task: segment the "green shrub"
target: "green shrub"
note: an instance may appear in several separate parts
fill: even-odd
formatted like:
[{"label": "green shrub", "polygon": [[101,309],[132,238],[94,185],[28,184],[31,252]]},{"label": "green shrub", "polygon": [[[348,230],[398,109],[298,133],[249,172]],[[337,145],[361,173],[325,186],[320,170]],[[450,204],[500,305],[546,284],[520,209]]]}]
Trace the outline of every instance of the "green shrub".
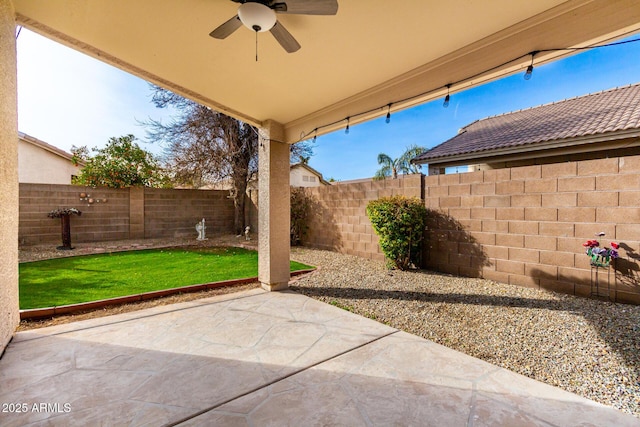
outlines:
[{"label": "green shrub", "polygon": [[291,187],[290,198],[290,209],[291,213],[290,222],[290,244],[293,246],[299,245],[306,236],[308,230],[311,211],[311,201],[304,188],[300,187]]},{"label": "green shrub", "polygon": [[426,216],[426,208],[420,199],[401,196],[393,196],[371,201],[367,206],[366,212],[379,239],[380,246],[387,259],[388,265],[403,270],[419,265],[420,248],[424,235]]}]

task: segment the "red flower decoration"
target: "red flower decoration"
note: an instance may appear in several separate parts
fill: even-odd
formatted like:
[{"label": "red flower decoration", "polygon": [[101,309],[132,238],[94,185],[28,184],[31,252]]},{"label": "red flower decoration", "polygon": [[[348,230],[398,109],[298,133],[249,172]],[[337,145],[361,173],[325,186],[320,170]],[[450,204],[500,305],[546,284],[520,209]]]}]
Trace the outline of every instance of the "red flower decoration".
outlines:
[{"label": "red flower decoration", "polygon": [[619,245],[615,242],[610,242],[611,247],[615,249],[619,249]]}]

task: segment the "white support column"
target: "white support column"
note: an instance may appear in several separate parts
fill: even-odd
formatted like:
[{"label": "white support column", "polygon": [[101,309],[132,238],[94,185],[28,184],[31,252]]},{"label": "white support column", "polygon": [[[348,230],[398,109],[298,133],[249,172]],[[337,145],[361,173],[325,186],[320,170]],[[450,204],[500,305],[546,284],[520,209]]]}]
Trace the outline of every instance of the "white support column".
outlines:
[{"label": "white support column", "polygon": [[290,171],[289,159],[290,146],[282,141],[284,137],[284,131],[281,124],[268,120],[260,130],[259,163],[259,190],[258,199],[259,209],[259,279],[264,289],[271,291],[287,289],[290,276],[289,260],[290,256]]},{"label": "white support column", "polygon": [[0,354],[5,348],[12,336],[19,322],[18,277],[18,223],[19,201],[17,148],[18,142],[17,115],[17,82],[16,35],[15,13],[11,0],[0,0],[0,225],[0,294]]}]

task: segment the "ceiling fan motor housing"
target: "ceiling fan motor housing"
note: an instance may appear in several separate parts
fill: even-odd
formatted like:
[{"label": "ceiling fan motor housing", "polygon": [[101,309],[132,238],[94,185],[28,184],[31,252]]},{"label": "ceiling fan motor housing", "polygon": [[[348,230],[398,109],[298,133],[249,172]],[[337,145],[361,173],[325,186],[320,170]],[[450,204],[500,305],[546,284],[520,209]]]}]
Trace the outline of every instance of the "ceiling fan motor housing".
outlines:
[{"label": "ceiling fan motor housing", "polygon": [[338,0],[230,0],[235,3],[240,3],[237,14],[226,21],[213,30],[209,35],[217,39],[226,39],[238,29],[244,26],[256,32],[264,32],[269,31],[281,46],[289,53],[297,52],[301,47],[294,37],[276,17],[276,13],[284,13],[298,15],[336,15],[338,10]]}]

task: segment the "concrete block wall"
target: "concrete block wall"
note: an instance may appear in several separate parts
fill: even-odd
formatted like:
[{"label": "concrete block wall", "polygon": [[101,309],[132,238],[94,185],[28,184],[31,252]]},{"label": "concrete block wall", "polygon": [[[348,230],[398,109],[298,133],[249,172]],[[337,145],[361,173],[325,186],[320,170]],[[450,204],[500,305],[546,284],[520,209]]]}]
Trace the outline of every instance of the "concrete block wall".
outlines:
[{"label": "concrete block wall", "polygon": [[[104,188],[94,189],[69,185],[27,184],[20,184],[19,233],[19,244],[56,243],[61,244],[61,228],[60,219],[52,219],[46,215],[51,211],[58,208],[76,208],[83,213],[79,216],[72,215],[71,220],[72,243],[77,242],[104,241],[129,238],[129,189],[114,189]],[[96,200],[107,200],[107,202],[95,202],[90,205],[86,201],[80,200],[80,193],[86,193]]]},{"label": "concrete block wall", "polygon": [[[59,219],[48,218],[47,213],[58,208],[76,208],[83,212],[81,216],[71,216],[72,243],[128,239],[189,236],[196,237],[195,224],[205,217],[208,233],[230,233],[233,228],[233,202],[226,197],[228,191],[206,190],[177,190],[138,188],[124,189],[97,188],[95,189],[69,185],[27,184],[19,184],[19,243],[25,245],[44,243],[61,244],[61,225]],[[95,200],[101,200],[90,205],[86,201],[80,200],[80,193],[87,193]]]},{"label": "concrete block wall", "polygon": [[367,180],[349,181],[327,186],[314,187],[306,189],[312,200],[312,217],[307,237],[302,241],[305,245],[373,259],[384,260],[384,256],[380,250],[377,237],[366,214],[366,206],[369,201],[388,196],[401,195],[420,198],[422,191],[422,175],[413,175],[401,176],[397,179],[388,179],[379,181]]},{"label": "concrete block wall", "polygon": [[145,188],[135,187],[137,188],[129,188],[129,238],[134,239],[142,239],[145,235]]},{"label": "concrete block wall", "polygon": [[150,188],[144,188],[144,228],[145,238],[164,237],[186,237],[190,236],[197,237],[196,224],[204,218],[207,229],[206,234],[233,233],[234,212],[233,201],[227,197],[230,192],[221,190],[154,189]]},{"label": "concrete block wall", "polygon": [[[640,304],[640,155],[614,158],[489,170],[460,174],[432,176],[411,175],[382,181],[362,180],[306,189],[312,201],[312,216],[305,245],[326,249],[373,259],[384,260],[375,234],[366,215],[366,206],[369,201],[386,196],[399,195],[422,197],[429,211],[423,265],[435,270],[470,277],[481,277],[515,285],[542,288],[588,297],[591,291],[592,270],[582,244],[600,231],[606,232],[603,245],[616,240],[620,245],[620,255],[609,275],[601,271],[599,275],[600,285],[610,282],[611,298],[617,301]],[[87,207],[80,204],[79,197],[82,187],[20,184],[20,238],[21,243],[60,242],[60,220],[48,219],[46,213],[58,207],[79,207],[84,215],[72,219],[72,242],[128,238],[144,232],[144,237],[196,236],[195,223],[205,217],[209,233],[227,233],[233,231],[233,204],[226,191],[145,189],[142,194],[127,190],[92,190],[95,197],[109,199],[106,204]]]},{"label": "concrete block wall", "polygon": [[601,288],[610,279],[611,298],[623,302],[640,303],[640,166],[640,156],[625,157],[482,171],[462,174],[425,177],[425,204],[430,210],[427,237],[427,263],[432,269],[466,276],[481,277],[515,285],[540,288],[587,296],[591,293],[592,272],[582,244],[603,230],[607,235],[599,241],[607,246],[612,240],[621,244],[620,256],[608,277],[606,271],[599,274]]}]

